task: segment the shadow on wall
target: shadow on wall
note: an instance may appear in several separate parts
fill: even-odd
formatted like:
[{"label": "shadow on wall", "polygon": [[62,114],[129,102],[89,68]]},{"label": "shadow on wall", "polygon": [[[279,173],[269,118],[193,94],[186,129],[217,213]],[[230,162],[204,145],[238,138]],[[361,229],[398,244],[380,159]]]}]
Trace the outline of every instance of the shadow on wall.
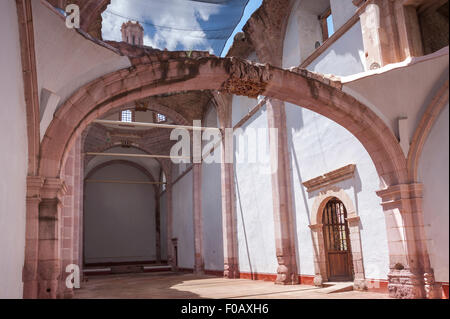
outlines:
[{"label": "shadow on wall", "polygon": [[256,279],[254,277],[253,269],[250,256],[250,252],[246,230],[242,204],[240,194],[240,190],[237,176],[234,170],[235,185],[236,191],[237,202],[239,205],[239,209],[243,228],[243,232],[245,240],[245,244],[247,253],[248,261],[250,270],[251,278],[252,280]]},{"label": "shadow on wall", "polygon": [[[362,35],[362,31],[359,22],[348,31],[327,50],[308,66],[308,70],[325,74],[333,74],[337,76],[346,76],[358,73],[365,72],[365,67],[362,58],[364,54]],[[359,42],[359,48],[355,45]]]},{"label": "shadow on wall", "polygon": [[[300,186],[301,196],[303,200],[304,210],[306,214],[308,225],[311,225],[311,213],[316,213],[310,211],[307,199],[315,198],[320,190],[321,189],[306,194],[305,188],[303,185],[304,180],[303,179],[301,173],[300,165],[293,140],[293,133],[300,132],[304,125],[303,114],[303,109],[299,109],[301,111],[293,112],[293,116],[287,116],[287,137],[290,148],[291,157],[292,159],[290,163],[292,172],[296,172],[296,174],[290,174],[291,184],[294,185],[294,181],[296,178]],[[357,168],[356,166],[353,178],[338,183],[340,187],[346,190],[348,190],[353,187],[355,208],[356,212],[359,212],[358,201],[358,193],[360,193],[362,189],[361,179]],[[295,195],[293,191],[292,195],[291,193],[294,212],[293,220],[295,227],[294,233],[296,242],[299,243],[298,239],[297,222],[297,215],[301,210],[296,207]],[[297,243],[296,247],[298,269],[298,273],[302,274],[300,267],[300,259],[299,245]],[[316,245],[313,245],[315,256],[319,256]],[[314,242],[313,233],[310,232],[311,240],[312,244]],[[287,107],[286,110],[288,115],[288,113],[291,108]],[[360,220],[360,229],[363,229]]]}]

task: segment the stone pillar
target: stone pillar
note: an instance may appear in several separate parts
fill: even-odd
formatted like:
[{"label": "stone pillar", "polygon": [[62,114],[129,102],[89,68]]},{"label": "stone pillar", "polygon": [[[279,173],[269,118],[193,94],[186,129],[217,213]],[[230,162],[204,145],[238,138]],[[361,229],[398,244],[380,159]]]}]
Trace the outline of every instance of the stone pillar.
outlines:
[{"label": "stone pillar", "polygon": [[161,234],[160,229],[161,225],[160,210],[160,204],[159,187],[155,187],[155,236],[156,256],[156,262],[159,263],[161,262]]},{"label": "stone pillar", "polygon": [[83,205],[84,167],[84,162],[82,154],[82,139],[81,137],[77,139],[75,153],[75,161],[74,184],[74,223],[73,230],[74,228],[73,243],[73,263],[79,266],[80,272],[80,282],[83,277],[83,261],[82,256],[83,234],[82,230],[83,228],[82,218],[83,212]]},{"label": "stone pillar", "polygon": [[239,278],[238,244],[237,231],[237,221],[235,195],[234,170],[233,158],[234,158],[232,122],[232,95],[214,92],[214,95],[217,106],[217,111],[222,134],[221,147],[221,190],[222,212],[222,226],[223,238],[224,260],[224,277],[231,279]]},{"label": "stone pillar", "polygon": [[204,271],[203,241],[203,232],[202,209],[202,163],[193,163],[193,205],[194,227],[194,245],[195,255],[194,274],[202,274]]},{"label": "stone pillar", "polygon": [[426,243],[426,238],[423,223],[422,198],[422,185],[416,183],[412,184],[403,184],[392,186],[384,190],[376,192],[382,198],[382,206],[386,216],[386,222],[388,239],[390,263],[390,271],[388,275],[388,287],[390,296],[397,298],[439,298],[439,288],[434,281],[434,274],[430,264]]},{"label": "stone pillar", "polygon": [[172,209],[173,205],[172,200],[172,184],[171,175],[167,175],[166,177],[167,185],[166,183],[167,216],[166,220],[167,234],[167,260],[169,267],[170,265],[173,271],[177,270],[176,268],[174,252],[172,241],[173,237],[172,231],[173,217],[172,218],[173,213]]},{"label": "stone pillar", "polygon": [[273,206],[275,233],[276,253],[278,264],[276,284],[298,284],[298,278],[295,245],[293,209],[292,196],[292,187],[290,175],[290,161],[288,149],[286,121],[285,106],[282,101],[270,99],[267,103],[268,128],[277,128],[276,140],[274,140],[272,134],[269,134],[270,152],[272,171],[272,186]]},{"label": "stone pillar", "polygon": [[324,282],[328,281],[327,274],[326,261],[324,240],[323,233],[323,224],[317,224],[309,225],[312,235],[313,246],[314,252],[314,266],[315,270],[314,285],[321,287]]},{"label": "stone pillar", "polygon": [[41,201],[40,192],[45,180],[39,176],[27,176],[27,183],[26,214],[26,230],[25,253],[25,257],[23,271],[23,281],[24,285],[23,290],[23,299],[36,299],[38,296],[38,262],[39,240],[39,205]]},{"label": "stone pillar", "polygon": [[45,179],[44,185],[41,191],[42,200],[39,206],[39,241],[38,264],[38,298],[45,299],[54,299],[57,297],[59,281],[61,277],[60,223],[61,219],[61,200],[67,190],[62,180],[53,178]]},{"label": "stone pillar", "polygon": [[359,225],[360,223],[360,217],[350,212],[350,213],[346,219],[348,224],[350,240],[350,244],[352,256],[352,260],[354,273],[354,290],[366,290],[368,287],[365,279],[365,275],[363,262],[362,255],[362,250]]},{"label": "stone pillar", "polygon": [[62,274],[60,282],[59,298],[73,298],[73,289],[67,288],[65,281],[65,275],[69,275],[65,271],[67,266],[73,263],[74,237],[74,225],[75,203],[75,153],[76,145],[75,143],[70,151],[63,170],[64,182],[67,187],[66,193],[63,197],[62,203],[61,234],[61,272]]},{"label": "stone pillar", "polygon": [[416,8],[412,6],[405,6],[403,1],[381,0],[373,0],[367,5],[363,6],[360,10],[360,17],[367,69],[375,69],[386,65],[392,63],[400,62],[409,57],[422,55],[423,53],[421,37]]}]

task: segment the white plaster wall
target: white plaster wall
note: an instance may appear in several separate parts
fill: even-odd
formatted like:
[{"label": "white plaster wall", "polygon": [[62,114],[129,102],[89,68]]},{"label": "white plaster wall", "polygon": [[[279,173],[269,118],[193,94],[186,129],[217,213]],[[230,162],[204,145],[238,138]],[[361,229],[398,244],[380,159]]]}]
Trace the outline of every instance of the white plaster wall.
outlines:
[{"label": "white plaster wall", "polygon": [[[63,103],[78,89],[82,86],[99,77],[108,73],[131,66],[129,59],[95,43],[86,39],[74,29],[68,29],[65,25],[65,21],[54,12],[50,10],[40,1],[32,1],[33,16],[35,39],[35,46],[37,62],[38,88],[40,98],[43,89],[47,89],[59,97],[59,106]],[[42,131],[45,131],[50,122],[44,121]],[[46,108],[43,104],[42,108]]]},{"label": "white plaster wall", "polygon": [[[380,200],[374,192],[379,189],[379,177],[368,154],[358,140],[341,126],[323,116],[286,102],[287,127],[291,160],[293,190],[297,235],[297,254],[300,274],[314,275],[314,260],[310,226],[311,210],[316,192],[308,194],[301,183],[305,181],[349,164],[357,164],[355,178],[336,184],[344,189],[353,202],[357,212],[361,217],[361,235],[364,264],[367,278],[385,279],[388,271],[388,256],[386,230],[383,211],[380,205]],[[360,23],[357,23],[306,68],[311,71],[342,76],[364,72],[364,53]],[[300,15],[298,11],[305,10],[301,4],[291,15],[284,42],[283,67],[287,68],[299,65],[304,58],[300,50],[292,50],[296,43],[301,48],[299,41],[313,41],[304,36],[299,37],[298,25],[293,22]],[[354,7],[351,1],[331,1],[335,30],[351,16]]]},{"label": "white plaster wall", "polygon": [[2,168],[0,188],[0,298],[22,298],[22,270],[24,262],[26,202],[26,181],[28,152],[27,143],[26,110],[24,98],[20,43],[16,6],[15,1],[0,1],[0,27],[2,38],[2,45],[0,51],[0,95],[1,99],[0,114],[0,164]]},{"label": "white plaster wall", "polygon": [[[262,163],[238,163],[236,157],[240,144],[238,138],[239,134],[235,134],[235,166],[236,204],[238,234],[239,266],[241,272],[266,273],[276,273],[277,266],[275,246],[272,194],[268,142],[268,135],[265,135],[261,142],[266,145],[265,152],[261,152],[265,148],[260,148]],[[233,96],[233,124],[237,123],[247,111],[257,104],[257,100],[238,96]],[[265,107],[252,117],[243,127],[243,134],[257,128],[267,128],[267,117]],[[247,155],[257,153],[258,149],[256,142],[244,142],[243,149]]]},{"label": "white plaster wall", "polygon": [[364,49],[362,37],[362,32],[360,22],[358,22],[352,27],[327,49],[316,59],[311,64],[307,66],[308,70],[324,74],[332,74],[338,76],[346,76],[366,71],[365,70],[365,66]]},{"label": "white plaster wall", "polygon": [[428,246],[431,262],[435,275],[435,280],[439,282],[449,282],[449,105],[447,105],[438,117],[424,145],[418,168],[419,181],[423,183],[424,187],[424,195],[423,202],[425,231],[428,239]]},{"label": "white plaster wall", "polygon": [[172,194],[173,200],[172,206],[173,214],[172,236],[178,239],[178,266],[182,268],[194,268],[194,243],[193,220],[193,180],[192,169],[176,183],[173,186]]},{"label": "white plaster wall", "polygon": [[398,125],[398,117],[407,117],[406,126],[407,137],[410,142],[412,140],[415,130],[426,108],[438,91],[449,77],[449,58],[448,51],[433,57],[413,62],[390,65],[384,68],[381,74],[372,73],[365,74],[358,78],[353,79],[350,77],[343,79],[343,91],[351,95],[373,110],[392,130],[395,135],[399,138]]},{"label": "white plaster wall", "polygon": [[311,231],[309,227],[312,215],[318,213],[311,211],[317,191],[308,194],[302,184],[305,181],[349,164],[356,164],[355,176],[351,179],[336,184],[335,186],[344,189],[353,202],[357,213],[361,219],[360,227],[362,246],[363,261],[367,278],[380,279],[386,279],[389,267],[386,229],[384,217],[379,198],[375,193],[379,188],[379,179],[375,167],[366,151],[356,138],[338,124],[318,114],[291,104],[287,104],[286,109],[289,145],[291,156],[293,191],[297,231],[299,272],[303,274],[314,275],[313,248],[311,238]]},{"label": "white plaster wall", "polygon": [[[222,210],[221,195],[221,165],[219,161],[213,161],[212,159],[220,159],[221,152],[220,147],[215,150],[216,156],[212,155],[203,161],[202,166],[202,203],[203,225],[203,244],[205,269],[210,270],[223,270],[224,263],[223,254]],[[217,113],[214,107],[210,106],[205,116],[203,125],[209,127],[218,127],[218,122]],[[211,140],[203,141],[203,147],[210,143]],[[209,158],[212,162],[210,163],[206,162]],[[206,152],[207,147],[202,153]]]},{"label": "white plaster wall", "polygon": [[[155,198],[153,185],[134,184],[86,183],[85,190],[84,215],[84,251],[86,263],[107,262],[139,261],[156,260]],[[148,177],[136,168],[121,164],[115,164],[100,169],[92,175],[91,179],[102,179],[148,181]]]},{"label": "white plaster wall", "polygon": [[329,5],[329,0],[297,0],[293,8],[289,18],[285,36],[284,47],[284,55],[289,57],[292,63],[290,66],[297,66],[315,51],[315,46],[316,42],[323,43],[322,31],[320,22],[318,16],[324,12]]},{"label": "white plaster wall", "polygon": [[331,9],[334,28],[335,31],[339,29],[343,25],[356,13],[357,7],[351,2],[354,0],[330,0],[330,5]]}]

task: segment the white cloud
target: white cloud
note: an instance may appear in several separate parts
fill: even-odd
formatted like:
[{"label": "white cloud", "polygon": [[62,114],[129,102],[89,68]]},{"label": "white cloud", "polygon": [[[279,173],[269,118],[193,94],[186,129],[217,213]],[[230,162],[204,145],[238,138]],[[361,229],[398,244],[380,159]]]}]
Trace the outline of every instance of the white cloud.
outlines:
[{"label": "white cloud", "polygon": [[[155,48],[173,50],[180,46],[187,50],[195,49],[200,47],[211,52],[213,50],[206,37],[198,20],[209,21],[211,15],[217,14],[221,8],[217,5],[200,2],[181,0],[166,0],[162,1],[156,0],[152,1],[146,0],[112,0],[106,11],[103,14],[103,26],[102,33],[105,40],[121,41],[121,34],[120,29],[123,22],[129,18],[136,19],[141,22],[146,22],[156,26],[176,27],[178,30],[166,28],[160,28],[156,27],[156,33],[151,37],[148,31],[144,39],[144,44]],[[144,29],[150,29],[148,25],[143,24]],[[196,30],[200,31],[184,31],[179,29]],[[107,12],[111,12],[121,15],[119,16]]]}]

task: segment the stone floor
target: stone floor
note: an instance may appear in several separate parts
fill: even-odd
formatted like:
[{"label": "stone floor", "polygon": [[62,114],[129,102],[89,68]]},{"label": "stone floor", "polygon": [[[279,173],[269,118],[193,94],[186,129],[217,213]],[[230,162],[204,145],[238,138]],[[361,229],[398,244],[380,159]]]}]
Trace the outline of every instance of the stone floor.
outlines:
[{"label": "stone floor", "polygon": [[217,299],[221,298],[238,299],[358,299],[385,299],[389,298],[386,294],[369,292],[352,291],[329,293],[330,289],[305,285],[285,286],[276,285],[272,282],[256,281],[242,279],[232,280],[211,276],[197,276],[192,274],[174,273],[149,273],[95,276],[90,276],[87,282],[82,282],[82,288],[75,291],[75,298],[84,299],[98,298],[105,299],[125,299],[129,298],[144,299],[195,299],[208,298]]}]

